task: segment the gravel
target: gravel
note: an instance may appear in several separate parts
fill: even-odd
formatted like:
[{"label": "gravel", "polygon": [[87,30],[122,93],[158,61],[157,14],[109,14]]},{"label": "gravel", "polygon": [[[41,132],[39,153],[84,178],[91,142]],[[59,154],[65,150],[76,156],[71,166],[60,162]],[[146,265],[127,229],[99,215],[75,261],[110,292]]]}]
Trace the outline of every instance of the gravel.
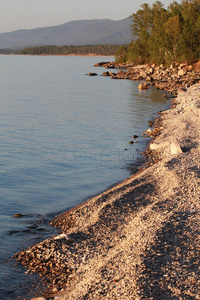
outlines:
[{"label": "gravel", "polygon": [[25,250],[15,255],[16,257],[31,273],[38,272],[43,279],[46,287],[46,292],[40,295],[47,299],[79,300],[88,299],[114,299],[126,300],[147,299],[200,299],[200,242],[199,238],[200,216],[200,84],[196,84],[178,96],[172,108],[161,115],[157,124],[162,124],[162,128],[153,140],[156,150],[149,150],[148,155],[157,159],[151,159],[150,166],[134,175],[123,182],[77,207],[57,217],[52,221],[52,225],[61,228],[62,235],[50,238]]}]

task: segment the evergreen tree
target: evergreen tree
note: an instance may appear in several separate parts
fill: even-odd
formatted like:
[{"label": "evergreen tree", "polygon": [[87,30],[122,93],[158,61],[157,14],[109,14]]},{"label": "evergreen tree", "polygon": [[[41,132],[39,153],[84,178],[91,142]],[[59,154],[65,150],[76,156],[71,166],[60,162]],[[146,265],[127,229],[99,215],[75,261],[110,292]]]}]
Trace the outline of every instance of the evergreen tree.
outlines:
[{"label": "evergreen tree", "polygon": [[[121,58],[124,62],[126,56],[127,61],[137,63],[155,62],[158,63],[172,63],[181,61],[185,61],[189,63],[198,60],[200,57],[200,0],[182,0],[180,4],[175,1],[169,5],[166,10],[160,1],[156,1],[151,7],[147,4],[142,4],[140,9],[131,16],[131,28],[133,40],[126,49],[120,49],[121,53]],[[120,60],[120,55],[117,59]]]}]

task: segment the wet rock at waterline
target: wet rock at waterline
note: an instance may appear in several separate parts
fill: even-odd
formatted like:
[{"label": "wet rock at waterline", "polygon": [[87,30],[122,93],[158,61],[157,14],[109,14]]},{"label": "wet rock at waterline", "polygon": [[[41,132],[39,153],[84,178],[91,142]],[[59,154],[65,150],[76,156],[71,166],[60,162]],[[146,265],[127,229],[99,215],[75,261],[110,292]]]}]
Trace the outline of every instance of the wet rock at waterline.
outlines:
[{"label": "wet rock at waterline", "polygon": [[88,72],[88,76],[97,76],[97,73],[90,72],[89,74]]},{"label": "wet rock at waterline", "polygon": [[18,213],[13,216],[16,218],[22,218],[24,215]]},{"label": "wet rock at waterline", "polygon": [[105,72],[113,79],[127,79],[135,81],[136,80],[143,80],[148,82],[142,83],[138,88],[141,89],[146,89],[151,86],[153,86],[157,89],[164,90],[168,92],[173,95],[177,95],[178,91],[185,91],[191,86],[199,82],[200,80],[200,61],[192,65],[182,64],[178,64],[172,65],[168,67],[162,65],[158,66],[156,64],[150,65],[142,65],[136,66],[132,63],[133,64],[127,64],[107,63],[101,63],[94,65],[107,68],[111,65],[116,69],[120,69],[116,74],[110,75],[109,72]]},{"label": "wet rock at waterline", "polygon": [[141,83],[138,87],[139,90],[143,90],[148,89],[150,85],[148,83],[144,82],[145,83]]}]

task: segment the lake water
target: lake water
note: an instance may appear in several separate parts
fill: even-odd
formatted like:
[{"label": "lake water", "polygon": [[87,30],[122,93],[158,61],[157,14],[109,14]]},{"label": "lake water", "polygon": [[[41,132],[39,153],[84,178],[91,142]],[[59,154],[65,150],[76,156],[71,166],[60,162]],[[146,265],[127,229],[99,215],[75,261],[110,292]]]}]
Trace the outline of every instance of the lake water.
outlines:
[{"label": "lake water", "polygon": [[[148,140],[143,138],[142,134],[148,127],[148,120],[156,116],[157,111],[166,109],[169,105],[163,97],[163,93],[152,88],[145,91],[139,91],[137,87],[139,82],[124,80],[114,80],[101,76],[89,77],[84,74],[95,71],[100,76],[106,69],[93,67],[94,64],[100,61],[114,60],[114,58],[92,57],[5,56],[1,54],[0,59],[0,195],[0,299],[16,299],[23,295],[27,295],[28,288],[38,277],[23,274],[25,270],[21,265],[15,265],[15,260],[11,259],[14,253],[53,234],[54,229],[48,226],[49,220],[57,214],[82,202],[92,196],[104,190],[113,184],[130,176],[133,165],[141,159],[141,153],[146,147]],[[138,143],[130,144],[132,134],[138,134]],[[23,218],[15,218],[14,214],[22,214]]]}]

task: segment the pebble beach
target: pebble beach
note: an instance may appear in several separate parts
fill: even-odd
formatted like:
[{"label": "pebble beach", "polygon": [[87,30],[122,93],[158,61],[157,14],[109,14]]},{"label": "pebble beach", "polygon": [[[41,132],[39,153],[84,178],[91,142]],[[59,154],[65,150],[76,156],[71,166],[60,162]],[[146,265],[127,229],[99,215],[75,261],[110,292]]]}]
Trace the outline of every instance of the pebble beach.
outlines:
[{"label": "pebble beach", "polygon": [[34,299],[64,299],[68,300],[99,299],[128,299],[200,299],[200,242],[199,237],[200,217],[200,92],[200,84],[198,83],[179,91],[171,109],[162,112],[150,133],[156,132],[153,139],[148,148],[148,155],[151,159],[151,163],[129,178],[103,193],[64,213],[52,220],[51,224],[60,230],[59,234],[15,254],[16,259],[26,267],[27,273],[39,273],[45,284],[45,291],[39,290]]}]

